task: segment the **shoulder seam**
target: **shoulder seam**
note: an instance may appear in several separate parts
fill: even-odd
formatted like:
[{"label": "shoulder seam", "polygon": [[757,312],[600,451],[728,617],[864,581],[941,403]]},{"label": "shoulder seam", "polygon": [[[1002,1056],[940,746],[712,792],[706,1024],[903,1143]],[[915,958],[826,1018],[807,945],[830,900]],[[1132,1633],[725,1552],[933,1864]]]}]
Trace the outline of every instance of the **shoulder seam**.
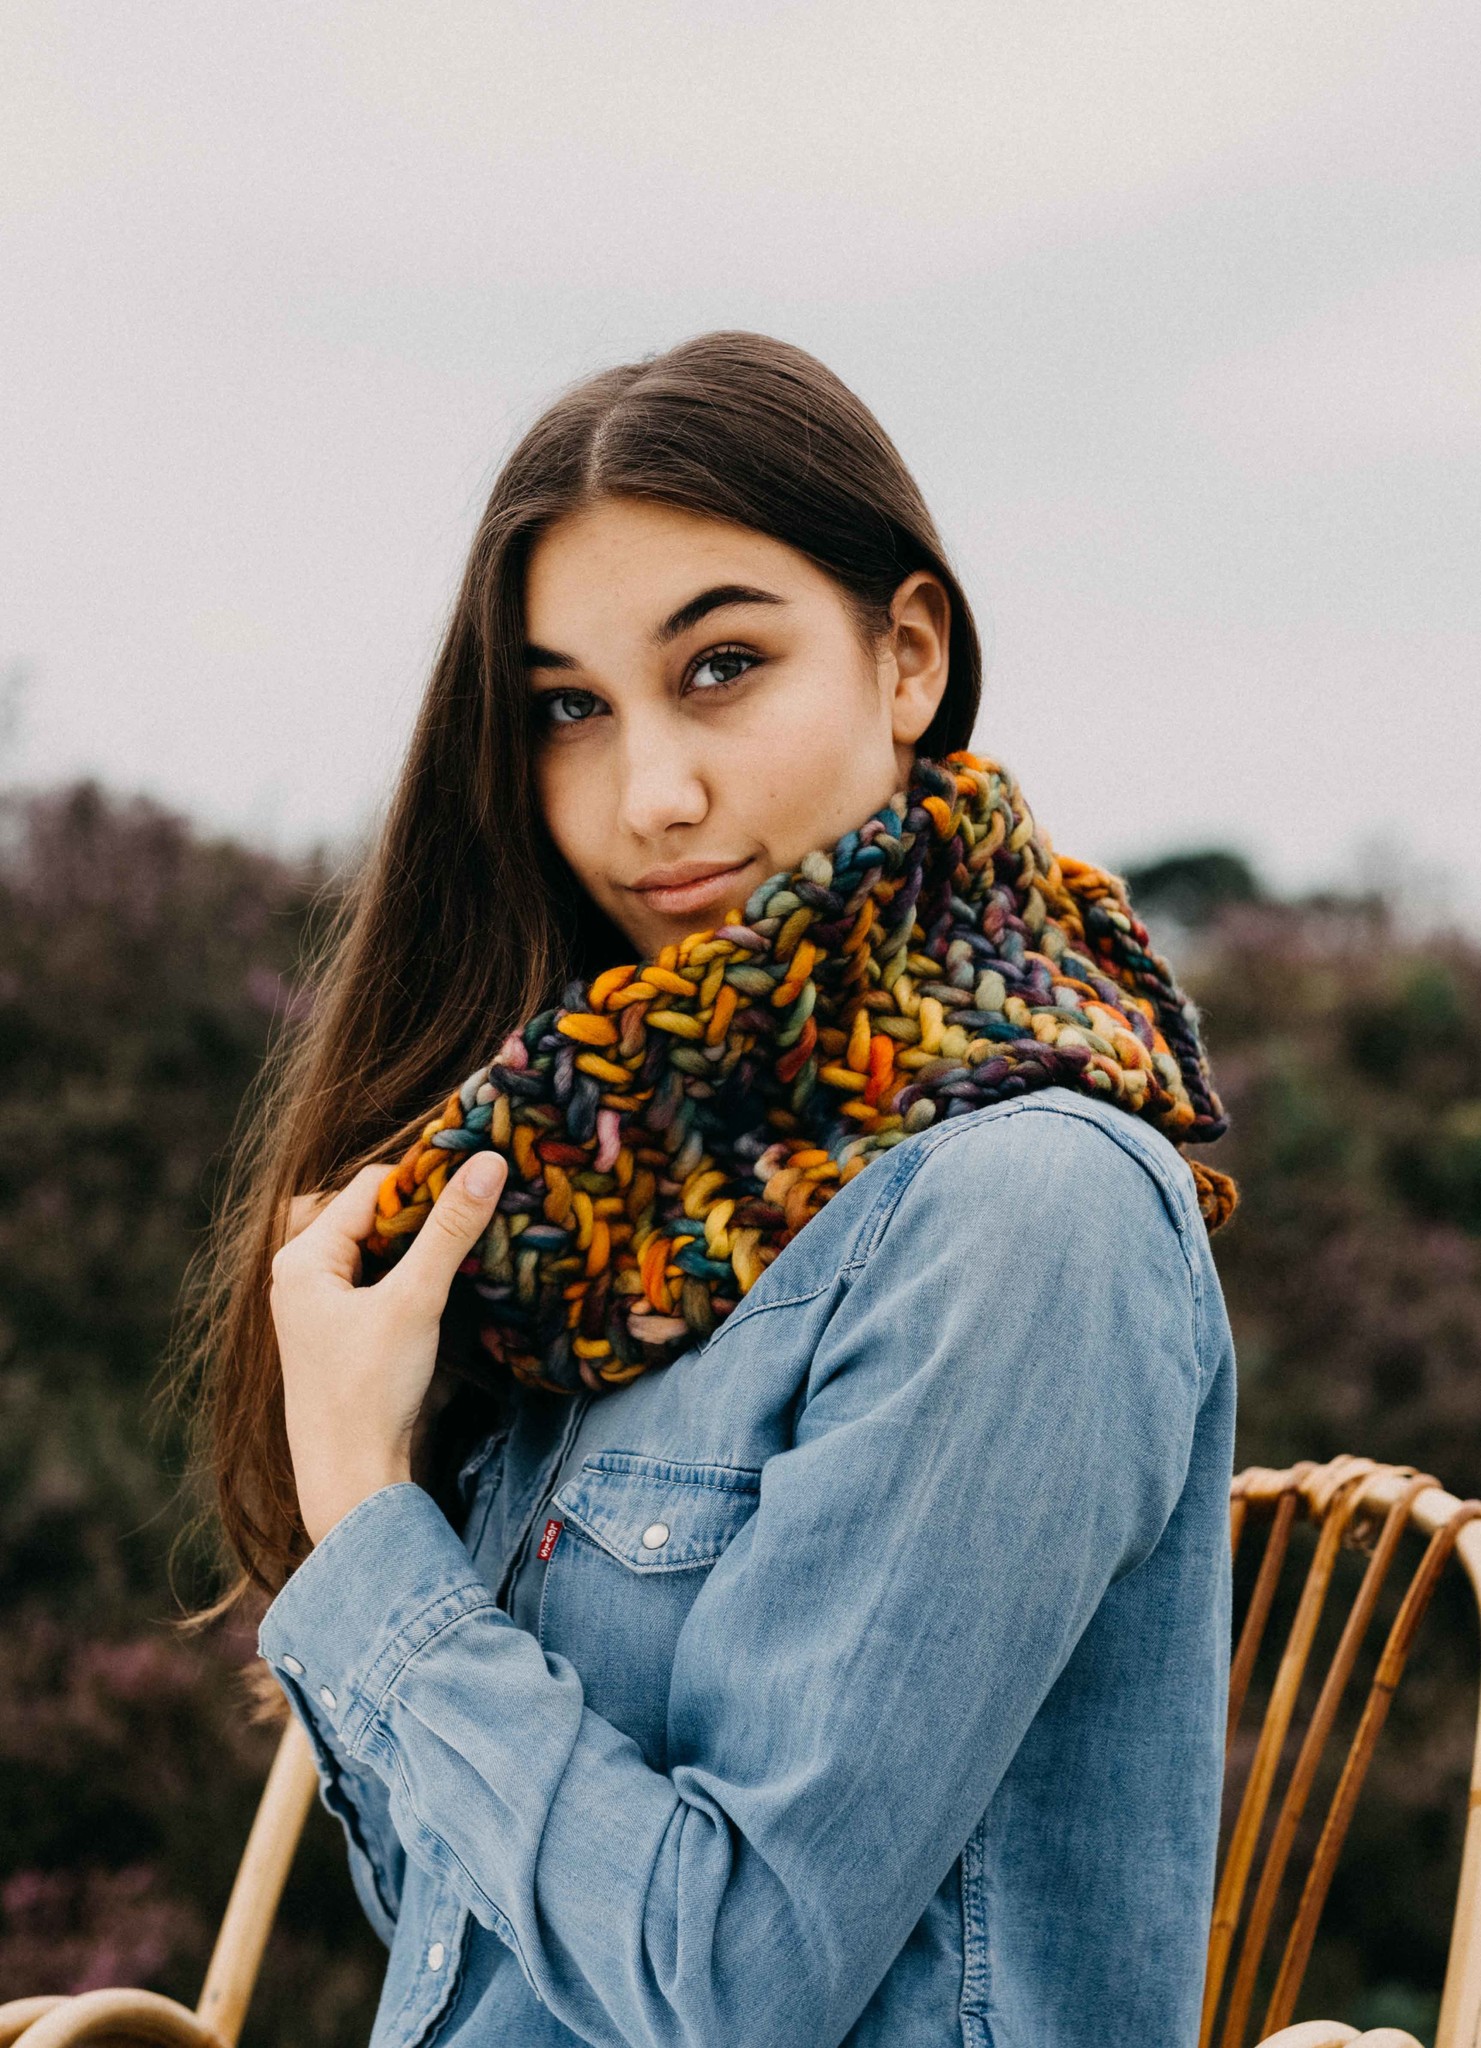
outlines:
[{"label": "shoulder seam", "polygon": [[[1005,1123],[1016,1115],[1030,1113],[1063,1117],[1101,1133],[1139,1166],[1153,1183],[1174,1228],[1188,1274],[1197,1330],[1202,1309],[1202,1280],[1188,1243],[1190,1220],[1186,1197],[1171,1181],[1162,1162],[1144,1151],[1127,1131],[1091,1113],[1094,1105],[1076,1101],[1052,1102],[1036,1095],[988,1106],[994,1123]],[[854,1249],[843,1263],[843,1272],[853,1274],[874,1255],[884,1230],[901,1197],[928,1158],[974,1120],[969,1113],[928,1128],[903,1173],[892,1175],[858,1225]],[[1134,1121],[1129,1112],[1116,1111],[1128,1123]]]}]

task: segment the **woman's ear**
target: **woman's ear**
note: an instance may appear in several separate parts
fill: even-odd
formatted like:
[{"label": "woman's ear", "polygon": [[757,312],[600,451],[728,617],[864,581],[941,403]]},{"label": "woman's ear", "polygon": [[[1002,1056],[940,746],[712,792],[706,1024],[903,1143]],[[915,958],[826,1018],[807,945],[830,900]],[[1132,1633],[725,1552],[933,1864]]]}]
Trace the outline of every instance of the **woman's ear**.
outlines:
[{"label": "woman's ear", "polygon": [[949,673],[951,621],[951,599],[940,579],[928,570],[917,570],[900,583],[891,602],[891,619],[880,646],[881,680],[892,697],[892,739],[899,745],[913,745],[928,728],[943,697]]}]

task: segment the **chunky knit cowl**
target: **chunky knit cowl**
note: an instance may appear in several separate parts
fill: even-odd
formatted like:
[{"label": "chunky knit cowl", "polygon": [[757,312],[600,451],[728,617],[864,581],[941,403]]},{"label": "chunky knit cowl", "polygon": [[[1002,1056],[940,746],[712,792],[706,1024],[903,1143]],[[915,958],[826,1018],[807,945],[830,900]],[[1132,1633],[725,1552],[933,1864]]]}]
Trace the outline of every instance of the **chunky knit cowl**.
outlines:
[{"label": "chunky knit cowl", "polygon": [[[664,1364],[715,1329],[779,1253],[838,1189],[903,1138],[951,1116],[1050,1085],[1068,1086],[1147,1120],[1177,1145],[1214,1140],[1226,1129],[1191,1004],[1176,986],[1116,877],[1053,852],[1007,768],[968,751],[916,761],[908,786],[855,830],[766,880],[716,928],[688,935],[649,958],[567,984],[562,1001],[534,1016],[452,1092],[382,1184],[367,1261],[392,1263],[468,1153],[492,1147],[507,1155],[510,1173],[491,1224],[453,1284],[472,1288],[481,1343],[523,1382],[559,1391],[604,1390]],[[1235,1206],[1233,1181],[1193,1161],[1201,1211],[1212,1230]]]}]

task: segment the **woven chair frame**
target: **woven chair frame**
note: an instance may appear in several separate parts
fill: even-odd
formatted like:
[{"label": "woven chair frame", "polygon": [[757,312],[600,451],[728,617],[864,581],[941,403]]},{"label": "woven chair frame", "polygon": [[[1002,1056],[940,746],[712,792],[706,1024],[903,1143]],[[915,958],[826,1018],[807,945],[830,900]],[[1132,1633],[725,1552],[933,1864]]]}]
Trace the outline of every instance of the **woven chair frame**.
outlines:
[{"label": "woven chair frame", "polygon": [[[1453,1551],[1481,1606],[1481,1501],[1458,1499],[1414,1469],[1343,1456],[1324,1465],[1306,1462],[1282,1471],[1253,1467],[1235,1477],[1231,1498],[1231,1541],[1236,1555],[1245,1533],[1265,1524],[1265,1547],[1231,1662],[1228,1731],[1232,1747],[1297,1520],[1310,1520],[1319,1531],[1221,1861],[1210,1931],[1201,2048],[1243,2048],[1256,1980],[1292,1849],[1337,1711],[1406,1528],[1429,1539],[1399,1603],[1323,1824],[1263,2019],[1260,2041],[1280,2030],[1280,2048],[1320,2048],[1361,2038],[1337,2022],[1289,2024],[1325,1900],[1361,1786],[1420,1621]],[[319,1780],[304,1729],[290,1717],[269,1771],[195,2009],[148,1991],[116,1989],[18,1999],[0,2006],[0,2048],[73,2048],[80,2043],[157,2043],[163,2048],[236,2048],[280,1899]],[[1481,1729],[1478,1725],[1460,1875],[1435,2048],[1481,2048]],[[1273,1789],[1342,1542],[1368,1549],[1369,1561],[1307,1724],[1272,1828],[1264,1831]],[[1361,2040],[1396,2048],[1409,2037],[1382,2030]],[[1262,1836],[1265,1852],[1251,1892],[1250,1882]]]},{"label": "woven chair frame", "polygon": [[297,1719],[288,1719],[268,1773],[194,2011],[159,1994],[133,1989],[100,1989],[72,1996],[48,1995],[0,2003],[0,2048],[9,2048],[24,2038],[24,2048],[71,2048],[83,2042],[160,2044],[160,2048],[236,2048],[284,1887],[319,1780],[307,1737]]},{"label": "woven chair frame", "polygon": [[[1236,1476],[1231,1496],[1231,1544],[1237,1557],[1242,1537],[1264,1528],[1264,1547],[1231,1659],[1226,1769],[1297,1521],[1312,1523],[1317,1532],[1220,1860],[1210,1935],[1199,2048],[1246,2048],[1258,1973],[1270,1944],[1278,1897],[1339,1710],[1384,1587],[1401,1588],[1393,1568],[1406,1529],[1427,1539],[1400,1595],[1312,1853],[1256,2038],[1261,2041],[1289,2026],[1334,1873],[1366,1773],[1425,1610],[1454,1551],[1481,1604],[1481,1501],[1458,1499],[1414,1469],[1344,1456],[1323,1464],[1306,1462],[1282,1471],[1254,1467]],[[1478,1727],[1458,1889],[1435,2048],[1476,2048],[1481,2021],[1481,1735]],[[1281,1800],[1270,1823],[1272,1791],[1294,1740],[1292,1721],[1344,1543],[1364,1550],[1369,1557],[1288,1772]]]}]

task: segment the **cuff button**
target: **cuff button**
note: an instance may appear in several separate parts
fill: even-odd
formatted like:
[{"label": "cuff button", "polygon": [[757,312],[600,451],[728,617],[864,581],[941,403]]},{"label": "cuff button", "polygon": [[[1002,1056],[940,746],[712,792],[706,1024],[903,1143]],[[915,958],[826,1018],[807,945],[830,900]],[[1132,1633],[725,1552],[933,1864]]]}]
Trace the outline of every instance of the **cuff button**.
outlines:
[{"label": "cuff button", "polygon": [[427,1965],[433,1972],[441,1969],[445,1960],[445,1947],[441,1941],[432,1943],[427,1953]]},{"label": "cuff button", "polygon": [[284,1669],[296,1677],[304,1676],[305,1667],[295,1656],[285,1654],[281,1660]]},{"label": "cuff button", "polygon": [[337,1698],[335,1693],[326,1685],[319,1688],[319,1698],[326,1707],[332,1710],[337,1706]]}]

